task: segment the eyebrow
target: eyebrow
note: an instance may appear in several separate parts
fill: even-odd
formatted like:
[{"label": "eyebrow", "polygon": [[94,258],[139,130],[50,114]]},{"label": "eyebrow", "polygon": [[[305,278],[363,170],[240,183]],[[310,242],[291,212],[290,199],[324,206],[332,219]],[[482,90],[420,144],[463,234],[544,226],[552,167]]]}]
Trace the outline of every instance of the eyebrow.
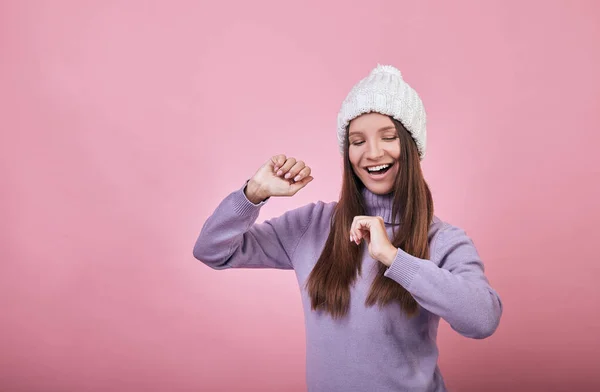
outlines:
[{"label": "eyebrow", "polygon": [[[381,132],[386,131],[391,129],[395,129],[395,126],[391,125],[387,126],[385,126],[379,129],[377,132]],[[361,135],[364,133],[361,131],[354,131],[349,133],[349,136],[356,135]]]}]

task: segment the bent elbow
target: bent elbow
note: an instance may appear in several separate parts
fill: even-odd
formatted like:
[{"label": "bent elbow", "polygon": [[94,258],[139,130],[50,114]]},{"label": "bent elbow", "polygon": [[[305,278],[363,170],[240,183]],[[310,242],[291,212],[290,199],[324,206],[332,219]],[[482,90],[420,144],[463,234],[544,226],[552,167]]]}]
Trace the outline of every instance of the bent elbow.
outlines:
[{"label": "bent elbow", "polygon": [[489,320],[481,324],[477,330],[472,338],[475,339],[484,339],[489,337],[493,335],[497,329],[499,325],[499,316],[498,318]]},{"label": "bent elbow", "polygon": [[453,327],[452,328],[461,335],[467,338],[476,339],[481,340],[489,337],[494,334],[497,329],[499,322],[495,320],[485,320],[471,325],[467,328],[461,328],[461,329]]},{"label": "bent elbow", "polygon": [[210,263],[210,258],[214,258],[215,252],[212,246],[210,246],[208,241],[203,237],[201,233],[197,239],[194,244],[193,251],[193,256],[198,260],[204,263]]},{"label": "bent elbow", "polygon": [[211,262],[209,255],[202,246],[199,245],[199,243],[194,244],[193,253],[194,258],[206,265],[212,268],[214,268],[214,263]]},{"label": "bent elbow", "polygon": [[221,270],[226,269],[230,267],[228,260],[222,260],[216,257],[215,252],[209,252],[204,248],[197,243],[196,243],[193,249],[193,254],[194,258],[198,260],[202,263],[211,268],[215,270]]},{"label": "bent elbow", "polygon": [[467,337],[475,339],[483,339],[487,338],[491,336],[495,333],[499,326],[502,313],[502,306],[492,308],[488,313],[477,322],[470,334],[462,334]]},{"label": "bent elbow", "polygon": [[464,325],[460,328],[452,328],[465,337],[475,339],[484,339],[490,337],[495,333],[499,326],[503,310],[501,302],[498,299],[497,306],[490,306],[487,310],[480,313],[476,316],[475,315],[467,325]]},{"label": "bent elbow", "polygon": [[203,262],[205,256],[201,247],[198,242],[196,242],[193,249],[193,256],[198,260]]},{"label": "bent elbow", "polygon": [[502,302],[498,294],[492,291],[490,297],[491,303],[488,303],[487,308],[488,310],[484,314],[479,323],[476,332],[472,338],[477,339],[484,339],[489,337],[495,333],[498,328],[503,311],[503,307]]}]

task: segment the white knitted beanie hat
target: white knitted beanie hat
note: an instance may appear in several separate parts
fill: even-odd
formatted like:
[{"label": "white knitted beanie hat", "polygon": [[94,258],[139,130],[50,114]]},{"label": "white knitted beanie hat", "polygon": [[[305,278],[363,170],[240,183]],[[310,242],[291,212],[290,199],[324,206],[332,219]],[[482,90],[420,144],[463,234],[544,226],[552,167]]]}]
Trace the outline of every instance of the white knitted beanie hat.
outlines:
[{"label": "white knitted beanie hat", "polygon": [[425,158],[426,146],[426,115],[423,104],[417,92],[408,85],[403,79],[400,71],[391,65],[377,65],[369,75],[356,84],[343,102],[338,115],[337,126],[337,134],[340,150],[343,156],[344,141],[346,137],[346,128],[351,120],[365,113],[375,112],[390,116],[399,121],[409,131],[416,143],[421,160]]}]

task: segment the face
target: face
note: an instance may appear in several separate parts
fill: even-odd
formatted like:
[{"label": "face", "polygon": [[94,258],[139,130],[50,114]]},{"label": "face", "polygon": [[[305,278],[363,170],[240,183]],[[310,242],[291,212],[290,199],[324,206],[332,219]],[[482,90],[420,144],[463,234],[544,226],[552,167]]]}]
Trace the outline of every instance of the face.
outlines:
[{"label": "face", "polygon": [[352,120],[349,125],[349,157],[352,168],[367,189],[376,194],[387,194],[393,191],[395,179],[399,170],[400,144],[397,131],[391,119],[384,115],[377,113],[366,113]]}]

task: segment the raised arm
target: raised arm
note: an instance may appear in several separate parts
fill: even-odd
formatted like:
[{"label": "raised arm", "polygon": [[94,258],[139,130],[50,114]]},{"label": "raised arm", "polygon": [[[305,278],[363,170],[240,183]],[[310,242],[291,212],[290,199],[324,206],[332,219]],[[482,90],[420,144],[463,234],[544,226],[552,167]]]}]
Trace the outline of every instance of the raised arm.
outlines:
[{"label": "raised arm", "polygon": [[228,195],[205,222],[194,246],[193,256],[215,269],[236,268],[266,268],[293,269],[291,256],[297,244],[310,223],[313,204],[290,211],[278,217],[259,224],[255,223],[261,207],[271,196],[292,196],[313,180],[310,176],[310,168],[292,158],[279,155],[272,158],[259,169],[252,179],[248,181],[244,187]]}]

